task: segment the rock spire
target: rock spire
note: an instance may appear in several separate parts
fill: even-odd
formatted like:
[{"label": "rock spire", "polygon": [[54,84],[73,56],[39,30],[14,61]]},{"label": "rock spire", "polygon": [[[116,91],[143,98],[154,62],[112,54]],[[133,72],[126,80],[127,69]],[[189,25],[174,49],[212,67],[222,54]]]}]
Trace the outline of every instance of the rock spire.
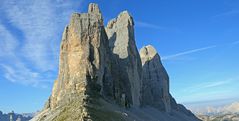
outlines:
[{"label": "rock spire", "polygon": [[71,17],[70,22],[65,28],[62,38],[60,48],[59,69],[58,76],[54,83],[51,96],[49,98],[43,110],[32,119],[32,121],[131,121],[135,120],[140,121],[188,121],[199,121],[196,117],[182,105],[178,105],[169,92],[169,78],[166,71],[161,63],[160,58],[155,49],[151,46],[146,46],[141,49],[139,54],[136,45],[134,30],[134,23],[133,19],[127,11],[123,11],[117,18],[113,19],[104,28],[102,14],[97,4],[91,3],[88,9],[88,13],[73,13]]},{"label": "rock spire", "polygon": [[127,99],[131,105],[136,106],[140,106],[140,100],[141,78],[141,74],[142,70],[140,57],[135,43],[134,30],[134,24],[133,19],[127,11],[123,11],[125,12],[120,13],[118,17],[114,19],[113,19],[107,24],[106,31],[109,39],[109,43],[111,51],[112,51],[112,55],[116,64],[115,66],[114,64],[114,69],[118,71],[113,72],[115,83],[114,83],[116,88],[115,93],[116,93],[116,97],[122,97],[125,93],[126,97],[126,101]]},{"label": "rock spire", "polygon": [[153,46],[149,45],[140,49],[140,55],[142,62],[143,71],[143,75],[142,100],[142,104],[145,105],[150,105],[156,107],[161,110],[163,110],[169,112],[171,111],[170,99],[169,88],[169,78],[167,73],[161,62],[160,57],[156,50]]}]

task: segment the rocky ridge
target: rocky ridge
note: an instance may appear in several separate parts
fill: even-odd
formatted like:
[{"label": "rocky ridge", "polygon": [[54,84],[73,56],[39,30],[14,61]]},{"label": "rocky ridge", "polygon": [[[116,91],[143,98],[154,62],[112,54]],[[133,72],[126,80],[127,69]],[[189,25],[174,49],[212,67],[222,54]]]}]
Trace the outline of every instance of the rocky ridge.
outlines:
[{"label": "rocky ridge", "polygon": [[203,121],[239,121],[239,114],[235,113],[227,113],[229,114],[224,114],[210,115],[197,115],[197,117]]},{"label": "rocky ridge", "polygon": [[169,78],[167,73],[162,64],[159,56],[155,49],[151,46],[146,46],[141,49],[139,54],[135,43],[134,30],[134,24],[133,19],[127,11],[120,13],[118,17],[112,20],[104,28],[102,14],[97,4],[90,3],[87,13],[73,13],[70,22],[66,27],[63,34],[60,50],[59,72],[58,77],[53,86],[52,93],[47,102],[43,110],[36,116],[31,121],[130,121],[134,120],[139,121],[197,121],[198,119],[182,105],[177,104],[169,92]]}]

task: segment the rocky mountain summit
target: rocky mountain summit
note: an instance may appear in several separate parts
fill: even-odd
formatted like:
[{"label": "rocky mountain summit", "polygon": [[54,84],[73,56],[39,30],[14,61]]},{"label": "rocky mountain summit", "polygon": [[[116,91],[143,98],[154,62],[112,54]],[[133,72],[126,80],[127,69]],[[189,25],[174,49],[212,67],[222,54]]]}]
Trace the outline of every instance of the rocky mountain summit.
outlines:
[{"label": "rocky mountain summit", "polygon": [[118,17],[110,21],[105,28],[103,24],[103,18],[100,10],[97,4],[89,4],[88,13],[73,13],[70,22],[66,27],[63,34],[60,50],[59,75],[53,86],[52,93],[47,102],[43,110],[36,116],[31,121],[160,121],[199,121],[194,115],[182,105],[176,103],[169,92],[169,77],[161,62],[160,57],[156,51],[151,45],[143,47],[139,53],[136,46],[134,32],[134,23],[133,19],[127,11],[120,13]]}]

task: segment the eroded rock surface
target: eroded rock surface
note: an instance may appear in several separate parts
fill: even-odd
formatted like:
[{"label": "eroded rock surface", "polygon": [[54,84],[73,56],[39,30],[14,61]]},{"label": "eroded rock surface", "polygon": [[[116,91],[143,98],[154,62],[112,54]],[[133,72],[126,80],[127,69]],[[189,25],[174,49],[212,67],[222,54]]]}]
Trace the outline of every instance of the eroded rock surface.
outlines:
[{"label": "eroded rock surface", "polygon": [[96,4],[90,4],[89,7],[88,13],[79,14],[77,13],[72,14],[72,16],[69,25],[65,28],[62,39],[60,50],[59,74],[57,79],[54,84],[51,97],[50,96],[48,107],[52,110],[61,106],[67,105],[73,101],[77,100],[82,107],[81,111],[83,115],[82,119],[89,114],[84,106],[88,103],[94,102],[94,98],[99,95],[103,93],[103,78],[105,78],[106,64],[107,60],[108,44],[108,39],[104,29],[102,16],[100,10]]},{"label": "eroded rock surface", "polygon": [[133,19],[127,11],[120,13],[118,17],[110,21],[105,28],[103,24],[103,18],[97,4],[89,4],[88,13],[73,13],[70,22],[65,28],[60,48],[59,69],[58,77],[54,83],[51,95],[47,101],[43,110],[31,120],[34,121],[135,121],[192,121],[197,121],[198,119],[182,105],[178,105],[169,92],[169,78],[165,70],[155,49],[151,46],[146,46],[138,53],[135,41],[134,32],[134,24]]}]

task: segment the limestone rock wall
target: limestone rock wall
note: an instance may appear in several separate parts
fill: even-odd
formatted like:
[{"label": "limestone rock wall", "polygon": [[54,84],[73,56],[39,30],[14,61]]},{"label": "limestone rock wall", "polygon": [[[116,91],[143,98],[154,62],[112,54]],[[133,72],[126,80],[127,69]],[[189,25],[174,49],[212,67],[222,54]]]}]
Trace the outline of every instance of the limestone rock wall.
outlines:
[{"label": "limestone rock wall", "polygon": [[141,95],[140,92],[142,83],[141,80],[141,75],[142,69],[140,57],[135,43],[134,30],[134,24],[133,19],[126,10],[125,12],[120,13],[118,17],[109,21],[106,28],[107,36],[108,34],[110,48],[112,52],[113,61],[115,62],[113,66],[114,70],[112,74],[113,74],[114,80],[114,85],[115,89],[114,92],[116,99],[124,97],[126,97],[126,101],[127,101],[134,106],[140,106]]},{"label": "limestone rock wall", "polygon": [[[155,49],[151,46],[147,46],[142,48],[139,53],[136,46],[134,32],[134,23],[133,19],[127,11],[120,13],[118,17],[112,20],[104,28],[102,14],[97,4],[89,4],[88,13],[73,13],[71,17],[70,22],[65,28],[60,47],[59,70],[58,77],[54,83],[51,96],[47,101],[43,110],[31,120],[34,121],[130,121],[134,120],[141,121],[149,120],[153,121],[160,120],[164,121],[169,119],[173,121],[188,121],[197,120],[194,115],[183,106],[177,104],[169,92],[169,78],[167,73],[162,64],[159,56]],[[165,113],[173,114],[172,116]],[[161,115],[154,115],[156,113]]]},{"label": "limestone rock wall", "polygon": [[108,41],[107,36],[104,29],[102,16],[99,9],[97,5],[91,3],[89,7],[88,13],[79,14],[73,13],[69,25],[65,29],[63,35],[60,49],[60,53],[59,72],[58,78],[55,82],[53,87],[50,107],[54,108],[65,103],[69,102],[75,98],[83,99],[92,92],[97,91],[95,92],[100,92],[103,86],[102,78],[103,78],[105,70],[107,54],[106,48],[108,48]]},{"label": "limestone rock wall", "polygon": [[143,77],[142,96],[142,104],[145,105],[150,105],[156,107],[161,110],[168,112],[172,111],[171,110],[170,98],[169,89],[169,78],[167,73],[161,62],[159,54],[157,52],[153,46],[149,45],[140,49],[140,56],[142,61],[143,73],[142,72]]}]

